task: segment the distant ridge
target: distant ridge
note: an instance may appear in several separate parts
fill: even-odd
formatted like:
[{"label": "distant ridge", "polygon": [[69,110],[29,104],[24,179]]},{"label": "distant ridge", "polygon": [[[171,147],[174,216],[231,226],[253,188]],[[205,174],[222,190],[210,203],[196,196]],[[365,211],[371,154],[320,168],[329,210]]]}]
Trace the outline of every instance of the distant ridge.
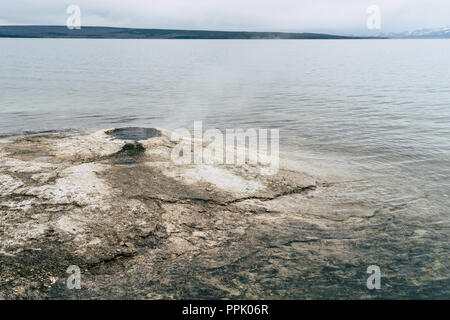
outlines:
[{"label": "distant ridge", "polygon": [[428,29],[422,29],[411,31],[392,33],[382,33],[375,35],[377,36],[393,38],[408,39],[450,39],[450,26],[438,28]]},{"label": "distant ridge", "polygon": [[230,31],[183,30],[155,29],[120,28],[110,27],[83,27],[78,30],[76,29],[70,30],[65,26],[0,26],[0,38],[73,38],[116,39],[362,39],[362,37],[354,37],[314,33],[295,33],[273,32],[252,32]]}]

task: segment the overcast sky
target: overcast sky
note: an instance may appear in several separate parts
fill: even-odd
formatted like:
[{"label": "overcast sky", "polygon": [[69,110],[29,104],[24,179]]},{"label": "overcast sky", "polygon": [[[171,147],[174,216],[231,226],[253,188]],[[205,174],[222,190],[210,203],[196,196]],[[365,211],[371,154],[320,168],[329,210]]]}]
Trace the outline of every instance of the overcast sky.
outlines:
[{"label": "overcast sky", "polygon": [[28,25],[32,24],[47,25],[64,25],[67,19],[66,8],[71,4],[77,4],[81,9],[82,26],[91,25],[126,27],[234,30],[265,31],[292,31],[348,33],[363,33],[368,31],[366,27],[367,14],[366,10],[369,5],[378,5],[381,10],[381,32],[394,32],[446,26],[450,26],[450,0],[278,0],[69,0],[0,0],[0,25]]}]

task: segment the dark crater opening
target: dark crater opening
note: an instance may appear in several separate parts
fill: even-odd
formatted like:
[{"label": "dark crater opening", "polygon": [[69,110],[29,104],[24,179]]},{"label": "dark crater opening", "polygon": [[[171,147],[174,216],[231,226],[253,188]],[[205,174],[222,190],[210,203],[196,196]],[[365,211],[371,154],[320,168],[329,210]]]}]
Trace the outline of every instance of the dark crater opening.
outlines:
[{"label": "dark crater opening", "polygon": [[117,156],[133,157],[140,156],[141,154],[145,152],[145,147],[140,143],[137,142],[133,143],[128,143],[124,145],[120,151],[115,154]]},{"label": "dark crater opening", "polygon": [[141,156],[145,153],[145,148],[141,143],[137,142],[133,142],[135,143],[127,143],[123,146],[121,150],[114,154],[109,157],[114,163],[119,164],[127,165],[136,164]]},{"label": "dark crater opening", "polygon": [[153,128],[131,127],[124,128],[119,128],[110,130],[105,133],[118,139],[125,140],[144,140],[152,138],[161,136],[161,132],[158,130]]}]

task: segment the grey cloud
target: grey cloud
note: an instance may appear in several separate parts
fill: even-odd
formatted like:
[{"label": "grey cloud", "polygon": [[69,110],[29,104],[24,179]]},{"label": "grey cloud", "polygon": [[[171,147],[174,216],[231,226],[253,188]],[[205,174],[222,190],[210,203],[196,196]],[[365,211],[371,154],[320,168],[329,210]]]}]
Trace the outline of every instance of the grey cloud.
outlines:
[{"label": "grey cloud", "polygon": [[364,32],[367,17],[366,8],[370,5],[376,4],[381,8],[382,31],[387,32],[408,30],[421,28],[445,26],[449,24],[450,1],[446,0],[372,0],[270,0],[112,0],[75,0],[71,1],[51,0],[1,0],[0,5],[0,24],[42,24],[63,25],[67,18],[66,9],[69,4],[77,4],[81,8],[83,25],[97,25],[156,28],[210,29],[225,30],[286,31],[351,32]]}]

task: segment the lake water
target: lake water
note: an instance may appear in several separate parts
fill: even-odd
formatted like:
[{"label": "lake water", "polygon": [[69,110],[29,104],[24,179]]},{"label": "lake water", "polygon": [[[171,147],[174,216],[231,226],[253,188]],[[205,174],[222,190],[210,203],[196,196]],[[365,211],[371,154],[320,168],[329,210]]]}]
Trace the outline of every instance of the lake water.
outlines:
[{"label": "lake water", "polygon": [[[205,128],[280,128],[280,152],[357,176],[357,180],[347,185],[345,195],[336,195],[337,201],[379,208],[378,215],[365,226],[363,237],[355,238],[356,228],[338,234],[330,231],[333,240],[353,243],[345,248],[360,262],[347,264],[343,262],[318,272],[314,280],[301,273],[291,275],[296,287],[289,286],[293,297],[345,298],[365,296],[360,286],[367,277],[365,265],[380,265],[384,277],[383,288],[372,297],[395,298],[450,298],[449,233],[450,198],[450,41],[445,40],[98,40],[40,39],[0,39],[0,136],[5,137],[18,134],[50,130],[81,129],[93,130],[112,127],[135,126],[168,128],[192,127],[194,120],[202,120]],[[358,281],[345,281],[338,275],[346,268]],[[299,250],[295,256],[300,265],[302,256]],[[345,228],[337,223],[336,230]]]}]

